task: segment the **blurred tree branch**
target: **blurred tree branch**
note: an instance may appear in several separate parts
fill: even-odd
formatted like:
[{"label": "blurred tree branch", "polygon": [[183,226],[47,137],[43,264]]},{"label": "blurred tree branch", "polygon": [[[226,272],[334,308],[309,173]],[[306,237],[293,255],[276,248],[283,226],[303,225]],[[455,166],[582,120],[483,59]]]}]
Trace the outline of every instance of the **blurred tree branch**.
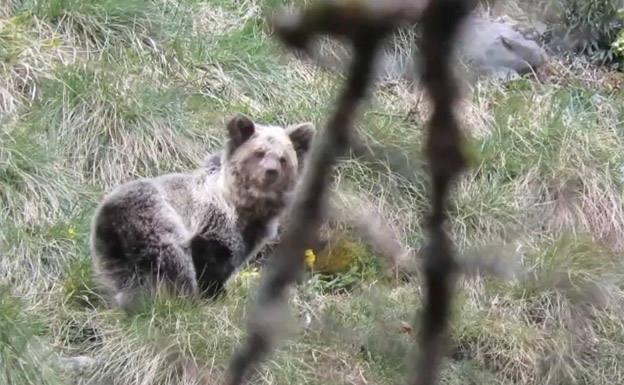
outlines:
[{"label": "blurred tree branch", "polygon": [[347,152],[354,136],[353,124],[360,106],[372,85],[377,52],[386,38],[404,24],[414,24],[422,19],[424,27],[423,52],[425,63],[423,82],[433,102],[434,109],[428,129],[426,148],[432,179],[432,211],[428,227],[431,239],[425,261],[426,295],[420,351],[414,384],[434,384],[437,378],[447,326],[456,264],[453,258],[451,243],[443,229],[445,218],[445,205],[450,185],[466,164],[461,151],[461,139],[459,126],[453,112],[457,91],[452,76],[451,61],[455,36],[464,17],[468,15],[470,7],[466,0],[403,1],[399,0],[346,0],[342,1],[322,1],[308,8],[302,13],[285,15],[277,19],[274,25],[278,37],[290,48],[305,51],[312,40],[322,35],[344,38],[352,44],[354,55],[343,90],[339,97],[337,106],[312,153],[286,224],[282,238],[269,259],[255,305],[249,317],[247,339],[231,360],[226,379],[228,385],[242,384],[247,373],[271,350],[284,326],[288,288],[297,281],[303,270],[304,251],[312,242],[323,220],[329,191],[330,179],[338,157]]}]

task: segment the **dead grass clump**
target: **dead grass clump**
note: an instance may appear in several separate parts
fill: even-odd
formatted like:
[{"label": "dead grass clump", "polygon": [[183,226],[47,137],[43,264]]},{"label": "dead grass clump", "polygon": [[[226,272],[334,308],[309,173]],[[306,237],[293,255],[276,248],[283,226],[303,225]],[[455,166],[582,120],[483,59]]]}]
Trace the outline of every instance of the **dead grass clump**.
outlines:
[{"label": "dead grass clump", "polygon": [[43,385],[60,385],[61,381],[56,371],[55,354],[47,340],[38,337],[43,327],[42,321],[36,319],[34,315],[27,313],[20,300],[12,294],[9,288],[3,284],[0,288],[0,339],[0,357],[3,368],[0,378],[4,382],[8,384],[16,383],[23,384],[35,383]]},{"label": "dead grass clump", "polygon": [[66,170],[59,164],[56,149],[48,143],[43,143],[39,138],[33,137],[31,132],[20,128],[6,127],[0,134],[0,199],[0,218],[7,223],[36,227],[51,223],[65,212],[72,209],[84,195],[76,184],[76,175],[70,170]]},{"label": "dead grass clump", "polygon": [[34,124],[45,128],[62,149],[65,155],[66,165],[79,170],[86,181],[110,186],[133,177],[169,170],[176,164],[197,165],[209,150],[201,147],[202,141],[208,142],[211,133],[194,132],[192,127],[185,127],[180,95],[173,91],[156,91],[153,87],[163,86],[156,83],[147,83],[129,74],[114,74],[103,69],[94,69],[82,67],[68,67],[61,70],[56,78],[43,85],[43,95],[37,109],[33,115]]},{"label": "dead grass clump", "polygon": [[90,52],[101,52],[112,46],[126,45],[140,51],[144,44],[142,38],[152,35],[161,27],[163,21],[162,14],[158,13],[157,3],[138,0],[106,0],[102,1],[92,0],[34,0],[27,3],[26,9],[30,11],[39,18],[55,25],[57,30],[74,38],[77,45]]},{"label": "dead grass clump", "polygon": [[582,233],[587,232],[591,233],[595,240],[612,246],[614,250],[622,250],[624,246],[624,239],[622,235],[624,228],[624,206],[620,193],[611,185],[607,185],[589,178],[585,178],[580,180],[570,181],[554,188],[549,191],[549,203],[543,208],[551,212],[549,224],[557,232],[574,229]]},{"label": "dead grass clump", "polygon": [[[607,349],[611,346],[615,324],[609,323],[608,327],[600,321],[624,316],[621,298],[624,287],[615,283],[621,281],[624,271],[621,264],[613,254],[593,242],[568,237],[555,240],[545,240],[522,259],[526,273],[509,282],[494,281],[478,277],[464,283],[465,294],[460,305],[460,311],[464,316],[456,322],[455,334],[457,342],[454,355],[457,360],[475,360],[512,383],[533,384],[553,384],[579,381],[601,366]],[[595,381],[601,384],[608,382]]]},{"label": "dead grass clump", "polygon": [[25,104],[34,101],[38,95],[40,83],[58,63],[71,63],[75,58],[76,49],[68,44],[64,36],[45,23],[22,15],[6,19],[0,19],[0,115],[12,113]]}]

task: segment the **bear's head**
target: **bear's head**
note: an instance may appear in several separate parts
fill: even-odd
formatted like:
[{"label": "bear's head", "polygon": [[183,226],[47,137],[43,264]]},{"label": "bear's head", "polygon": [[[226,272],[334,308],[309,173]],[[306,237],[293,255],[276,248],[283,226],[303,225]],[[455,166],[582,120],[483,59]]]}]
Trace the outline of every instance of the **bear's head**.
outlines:
[{"label": "bear's head", "polygon": [[249,215],[273,215],[287,204],[289,197],[297,182],[305,158],[316,133],[313,123],[302,123],[284,127],[256,124],[246,117],[239,115],[227,121],[228,141],[222,159],[222,177],[231,200],[239,210],[250,210]]}]

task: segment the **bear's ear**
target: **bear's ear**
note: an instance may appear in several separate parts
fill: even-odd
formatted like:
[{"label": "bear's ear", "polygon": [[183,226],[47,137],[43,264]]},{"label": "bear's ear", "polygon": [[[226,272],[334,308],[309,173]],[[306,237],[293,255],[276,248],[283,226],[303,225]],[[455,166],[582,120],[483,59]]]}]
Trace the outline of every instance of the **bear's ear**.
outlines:
[{"label": "bear's ear", "polygon": [[313,123],[306,122],[293,125],[286,128],[286,132],[290,139],[293,144],[295,150],[299,161],[301,163],[303,159],[308,152],[310,148],[312,142],[316,134],[316,129]]},{"label": "bear's ear", "polygon": [[227,122],[226,126],[230,140],[228,152],[230,154],[238,147],[250,138],[254,134],[255,130],[255,126],[253,122],[247,117],[243,115],[238,115],[233,117]]}]

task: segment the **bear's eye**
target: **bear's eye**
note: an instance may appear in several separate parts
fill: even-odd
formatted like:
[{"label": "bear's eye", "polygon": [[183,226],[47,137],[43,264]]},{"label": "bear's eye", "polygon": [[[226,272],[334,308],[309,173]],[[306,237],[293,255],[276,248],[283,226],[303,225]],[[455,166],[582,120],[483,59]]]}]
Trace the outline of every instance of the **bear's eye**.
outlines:
[{"label": "bear's eye", "polygon": [[264,158],[265,154],[265,152],[263,151],[256,151],[254,154],[255,157],[259,159]]},{"label": "bear's eye", "polygon": [[280,157],[280,162],[282,165],[286,164],[286,160],[287,161],[285,157],[281,156],[283,157]]}]

